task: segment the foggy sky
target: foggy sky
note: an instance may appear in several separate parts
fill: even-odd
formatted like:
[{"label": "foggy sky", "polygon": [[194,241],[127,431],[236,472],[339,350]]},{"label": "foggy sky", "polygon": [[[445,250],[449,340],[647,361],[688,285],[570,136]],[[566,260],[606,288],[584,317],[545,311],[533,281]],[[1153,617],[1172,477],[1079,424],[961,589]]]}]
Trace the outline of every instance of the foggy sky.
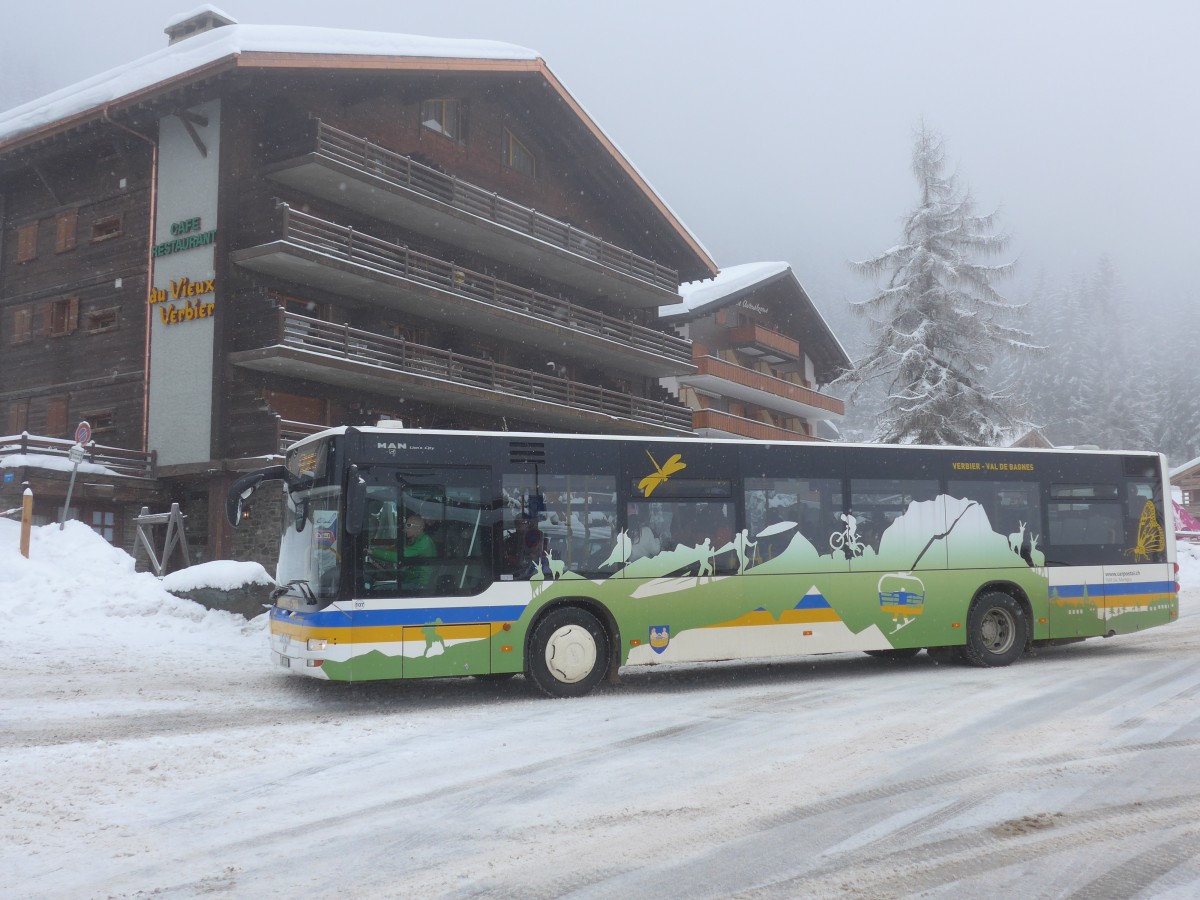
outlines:
[{"label": "foggy sky", "polygon": [[[539,2],[364,0],[223,0],[216,5],[241,23],[311,25],[500,40],[534,49],[723,266],[762,260],[787,260],[823,311],[869,295],[871,287],[849,271],[846,261],[874,256],[897,242],[901,219],[917,200],[910,164],[913,131],[921,117],[947,140],[948,156],[984,211],[999,208],[1022,278],[1000,286],[1014,300],[1043,272],[1058,280],[1093,271],[1102,253],[1114,263],[1133,303],[1193,303],[1200,197],[1200,120],[1197,116],[1199,2],[955,2],[731,2],[628,0]],[[113,0],[109,2],[7,3],[0,14],[0,110],[12,107],[165,46],[164,23],[200,0]]]}]

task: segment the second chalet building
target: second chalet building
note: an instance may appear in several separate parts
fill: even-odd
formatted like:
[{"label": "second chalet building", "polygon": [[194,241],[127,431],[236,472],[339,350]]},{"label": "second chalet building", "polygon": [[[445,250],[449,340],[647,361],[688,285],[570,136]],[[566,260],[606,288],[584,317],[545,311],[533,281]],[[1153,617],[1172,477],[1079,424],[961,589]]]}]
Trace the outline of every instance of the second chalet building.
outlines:
[{"label": "second chalet building", "polygon": [[[41,521],[54,518],[64,499],[66,474],[28,461],[61,453],[80,420],[90,421],[98,446],[74,503],[74,514],[126,548],[133,544],[132,515],[177,500],[189,516],[189,536],[197,558],[269,558],[278,528],[266,509],[262,528],[229,529],[218,511],[231,480],[294,440],[332,424],[361,424],[393,417],[415,427],[672,434],[692,434],[695,402],[680,402],[680,392],[711,391],[711,358],[668,321],[672,309],[686,309],[678,285],[716,277],[718,269],[706,251],[534,52],[506,44],[312,28],[241,25],[208,7],[169,26],[167,48],[0,116],[0,434],[9,435],[0,502],[16,496],[20,481],[33,482]],[[804,375],[804,360],[793,352],[786,365]],[[794,309],[785,327],[806,327]]]},{"label": "second chalet building", "polygon": [[663,379],[665,385],[693,410],[693,424],[698,434],[713,437],[742,437],[773,441],[807,441],[836,437],[836,422],[845,415],[844,401],[820,390],[851,365],[851,360],[786,263],[767,262],[729,267],[712,280],[687,283],[680,287],[683,303],[660,307],[660,316],[691,342],[695,371]]}]

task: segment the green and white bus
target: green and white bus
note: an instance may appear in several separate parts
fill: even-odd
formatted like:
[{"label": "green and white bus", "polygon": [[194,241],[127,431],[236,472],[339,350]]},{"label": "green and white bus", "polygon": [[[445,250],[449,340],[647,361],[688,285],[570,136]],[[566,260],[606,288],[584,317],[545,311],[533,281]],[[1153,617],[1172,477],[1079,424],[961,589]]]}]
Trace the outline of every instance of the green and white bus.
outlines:
[{"label": "green and white bus", "polygon": [[273,660],[295,672],[339,681],[523,674],[547,695],[583,696],[623,666],[850,652],[903,658],[920,652],[981,666],[1008,666],[1030,647],[1131,632],[1175,621],[1179,611],[1174,535],[1165,523],[1166,461],[1155,453],[958,448],[465,432],[342,426],[308,437],[288,449],[285,464],[250,473],[232,487],[226,512],[237,523],[243,502],[265,480],[285,483],[286,509],[269,634]]}]

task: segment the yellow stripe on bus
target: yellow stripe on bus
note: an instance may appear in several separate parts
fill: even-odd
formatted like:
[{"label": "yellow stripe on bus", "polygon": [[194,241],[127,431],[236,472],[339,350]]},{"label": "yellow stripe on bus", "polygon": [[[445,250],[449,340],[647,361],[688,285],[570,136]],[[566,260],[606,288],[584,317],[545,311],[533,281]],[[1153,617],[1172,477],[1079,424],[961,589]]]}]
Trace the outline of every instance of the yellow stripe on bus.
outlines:
[{"label": "yellow stripe on bus", "polygon": [[346,643],[378,643],[399,642],[405,639],[405,631],[411,640],[414,633],[422,633],[428,628],[434,628],[438,638],[443,640],[487,639],[502,630],[504,623],[461,624],[425,626],[379,626],[346,628],[312,627],[272,620],[269,631],[273,634],[285,634],[298,642],[306,642],[310,639],[325,639],[331,644]]}]

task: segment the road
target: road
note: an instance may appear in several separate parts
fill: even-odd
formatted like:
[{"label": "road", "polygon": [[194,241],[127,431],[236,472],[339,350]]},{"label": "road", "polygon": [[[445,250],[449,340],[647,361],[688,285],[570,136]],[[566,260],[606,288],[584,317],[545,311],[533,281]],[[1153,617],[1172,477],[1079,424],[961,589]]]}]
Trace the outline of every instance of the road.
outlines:
[{"label": "road", "polygon": [[261,636],[190,626],[129,647],[98,637],[80,642],[70,654],[6,641],[0,673],[9,690],[0,710],[0,859],[8,896],[81,897],[311,896],[580,897],[794,897],[798,896],[1195,897],[1200,887],[1200,588],[1185,590],[1179,623],[1140,634],[1039,651],[1000,671],[934,664],[926,655],[896,663],[850,654],[765,663],[635,669],[581,701],[542,700],[519,678],[500,683],[460,680],[345,686],[287,676],[267,666]]}]

